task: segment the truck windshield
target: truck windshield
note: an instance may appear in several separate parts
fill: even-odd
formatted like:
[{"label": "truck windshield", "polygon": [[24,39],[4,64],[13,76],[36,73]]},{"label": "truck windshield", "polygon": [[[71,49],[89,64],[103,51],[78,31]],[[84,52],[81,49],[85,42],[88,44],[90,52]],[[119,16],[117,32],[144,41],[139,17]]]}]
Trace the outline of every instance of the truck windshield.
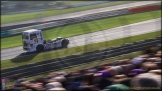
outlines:
[{"label": "truck windshield", "polygon": [[30,40],[34,40],[32,39],[37,38],[37,35],[35,34],[31,34],[30,36]]}]

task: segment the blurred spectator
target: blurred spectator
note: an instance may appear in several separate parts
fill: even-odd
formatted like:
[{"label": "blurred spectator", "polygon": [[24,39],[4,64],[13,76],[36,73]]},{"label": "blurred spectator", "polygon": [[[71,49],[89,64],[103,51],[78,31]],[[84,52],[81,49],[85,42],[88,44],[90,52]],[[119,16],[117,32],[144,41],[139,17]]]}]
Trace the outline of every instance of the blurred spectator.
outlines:
[{"label": "blurred spectator", "polygon": [[17,87],[18,87],[22,85],[20,83],[26,80],[25,79],[25,78],[21,75],[23,74],[17,74],[9,78],[12,80],[14,80],[14,86]]},{"label": "blurred spectator", "polygon": [[[20,75],[15,75],[10,78],[15,80],[14,85],[13,87],[17,86],[22,87],[26,87],[26,90],[21,90],[22,91],[160,91],[161,85],[161,50],[156,50],[156,52],[147,51],[147,54],[145,54],[129,59],[118,60],[113,62],[104,63],[94,67],[90,67],[78,70],[71,72],[52,72],[48,74],[46,78],[41,78],[30,81],[25,81],[25,78]],[[14,89],[9,89],[5,91],[10,91]],[[18,88],[17,91],[21,91]]]},{"label": "blurred spectator", "polygon": [[141,91],[162,91],[160,90],[161,84],[161,76],[159,75],[157,75],[153,73],[146,73],[138,75],[131,80],[131,84],[133,88],[134,86],[133,90],[135,90],[138,91],[136,90]]},{"label": "blurred spectator", "polygon": [[122,84],[116,84],[114,85],[107,86],[104,90],[101,91],[131,91],[130,88]]}]

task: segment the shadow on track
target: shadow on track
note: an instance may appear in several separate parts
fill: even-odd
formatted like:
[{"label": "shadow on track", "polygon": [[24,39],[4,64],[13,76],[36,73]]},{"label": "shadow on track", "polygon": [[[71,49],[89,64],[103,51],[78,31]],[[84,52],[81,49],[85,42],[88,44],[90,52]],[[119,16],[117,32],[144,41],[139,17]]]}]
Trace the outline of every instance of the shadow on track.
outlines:
[{"label": "shadow on track", "polygon": [[48,50],[41,52],[29,53],[25,53],[27,52],[23,53],[19,54],[19,55],[12,59],[10,60],[14,63],[20,63],[30,61],[38,55],[38,54],[47,52],[60,50],[65,49],[67,48],[56,48],[58,49]]},{"label": "shadow on track", "polygon": [[16,58],[14,58],[10,60],[14,63],[18,63],[30,61],[36,56],[40,53],[28,53],[24,52],[26,53],[22,53],[15,57]]}]

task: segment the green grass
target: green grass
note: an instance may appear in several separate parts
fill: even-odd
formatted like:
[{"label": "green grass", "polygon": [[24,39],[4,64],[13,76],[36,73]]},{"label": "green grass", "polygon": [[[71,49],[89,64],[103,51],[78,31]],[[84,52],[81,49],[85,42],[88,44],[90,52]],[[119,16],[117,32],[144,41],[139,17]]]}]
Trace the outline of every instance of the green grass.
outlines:
[{"label": "green grass", "polygon": [[[124,25],[119,21],[120,18],[124,18],[128,20],[129,24],[135,23],[151,19],[156,18],[162,17],[161,16],[161,10],[156,10],[158,11],[153,11],[149,12],[134,14],[121,16],[109,18],[103,19],[87,22],[80,23],[66,26],[55,28],[43,31],[43,35],[46,40],[55,38],[59,36],[63,37],[67,37],[83,34],[87,33],[94,32],[107,29],[116,27]],[[6,37],[1,39],[1,49],[6,48],[14,47],[17,46],[21,46],[22,44],[22,42],[21,35],[15,35],[17,36]],[[152,14],[156,15],[154,16],[150,15]],[[85,26],[85,25],[88,27],[87,29]]]},{"label": "green grass", "polygon": [[116,5],[128,3],[135,2],[133,1],[125,1],[127,2],[123,1],[118,1],[116,2],[112,2],[101,4],[86,6],[75,8],[66,9],[60,10],[54,10],[53,8],[46,10],[48,11],[39,12],[25,13],[19,14],[5,15],[1,15],[1,24],[11,23],[14,22],[18,22],[27,20],[31,20],[39,18],[43,18],[45,17],[58,15],[63,14],[69,13],[82,11],[86,10],[99,8],[111,6]]},{"label": "green grass", "polygon": [[[46,52],[38,54],[35,54],[23,57],[16,58],[8,60],[1,61],[1,70],[5,69],[19,66],[33,63],[40,62],[46,60],[48,60],[61,57],[66,56],[68,56],[74,54],[78,54],[91,51],[107,48],[114,46],[118,46],[123,44],[125,43],[129,43],[141,40],[144,40],[149,38],[153,38],[157,36],[160,36],[161,35],[161,31],[157,31],[159,32],[154,32],[140,35],[134,36],[131,37],[131,41],[130,39],[129,41],[130,38],[127,38],[127,39],[124,38],[112,40],[110,41],[103,42],[91,44],[84,46],[80,46],[66,49],[55,51]],[[125,42],[123,42],[123,39],[124,39],[125,39]],[[17,62],[13,62],[14,59]]]}]

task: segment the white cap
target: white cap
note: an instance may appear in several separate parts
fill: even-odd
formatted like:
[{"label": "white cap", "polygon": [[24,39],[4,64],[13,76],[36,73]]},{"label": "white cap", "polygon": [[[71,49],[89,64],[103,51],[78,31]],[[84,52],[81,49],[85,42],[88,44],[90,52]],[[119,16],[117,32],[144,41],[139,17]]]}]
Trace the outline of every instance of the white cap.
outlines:
[{"label": "white cap", "polygon": [[48,89],[57,88],[63,88],[61,83],[57,82],[52,82],[47,84],[44,86]]}]

